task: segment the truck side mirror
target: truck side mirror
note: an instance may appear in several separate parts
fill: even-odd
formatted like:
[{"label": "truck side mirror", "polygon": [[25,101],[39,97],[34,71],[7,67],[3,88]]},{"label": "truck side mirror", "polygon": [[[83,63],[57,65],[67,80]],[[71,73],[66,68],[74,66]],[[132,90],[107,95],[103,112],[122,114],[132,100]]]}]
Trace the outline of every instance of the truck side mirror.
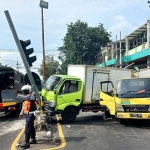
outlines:
[{"label": "truck side mirror", "polygon": [[50,87],[50,91],[52,91],[54,87],[53,83]]},{"label": "truck side mirror", "polygon": [[56,94],[56,90],[54,90],[54,94]]}]

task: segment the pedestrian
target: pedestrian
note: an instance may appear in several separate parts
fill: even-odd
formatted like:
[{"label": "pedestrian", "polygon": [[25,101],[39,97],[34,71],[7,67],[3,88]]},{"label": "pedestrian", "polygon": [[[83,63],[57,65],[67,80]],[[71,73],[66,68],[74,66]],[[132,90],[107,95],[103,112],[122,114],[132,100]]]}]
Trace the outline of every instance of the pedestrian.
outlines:
[{"label": "pedestrian", "polygon": [[[31,86],[27,85],[24,85],[21,89],[21,90],[23,93],[23,95],[17,93],[17,91],[15,91],[15,94],[16,98],[23,101],[22,109],[19,115],[20,118],[24,113],[26,117],[25,132],[25,144],[21,145],[21,147],[26,149],[30,147],[30,144],[36,144],[36,138],[35,140],[36,134],[34,126],[34,121],[35,119],[34,112],[37,108],[36,107],[36,99],[34,95],[35,94],[32,94]],[[31,142],[30,140],[31,137]]]}]

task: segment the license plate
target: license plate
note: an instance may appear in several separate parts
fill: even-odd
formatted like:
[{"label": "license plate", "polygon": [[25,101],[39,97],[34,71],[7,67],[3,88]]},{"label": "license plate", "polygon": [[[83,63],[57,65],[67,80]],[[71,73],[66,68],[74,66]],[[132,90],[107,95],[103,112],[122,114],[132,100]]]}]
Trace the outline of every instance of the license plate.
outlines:
[{"label": "license plate", "polygon": [[130,114],[130,117],[142,117],[142,114]]},{"label": "license plate", "polygon": [[124,105],[129,105],[130,103],[130,101],[122,101],[121,104]]}]

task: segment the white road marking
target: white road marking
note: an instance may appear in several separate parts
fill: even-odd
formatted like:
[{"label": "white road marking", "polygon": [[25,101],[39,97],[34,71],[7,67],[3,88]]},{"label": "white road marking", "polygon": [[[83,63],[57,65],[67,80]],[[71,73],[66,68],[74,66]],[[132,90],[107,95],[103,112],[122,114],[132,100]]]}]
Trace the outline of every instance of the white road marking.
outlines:
[{"label": "white road marking", "polygon": [[14,121],[10,120],[6,120],[8,121],[3,122],[3,126],[2,124],[0,130],[0,135],[3,135],[8,133],[13,132],[15,131],[23,128],[25,123],[25,120],[16,120]]},{"label": "white road marking", "polygon": [[2,126],[10,120],[9,118],[8,120],[2,123]]}]

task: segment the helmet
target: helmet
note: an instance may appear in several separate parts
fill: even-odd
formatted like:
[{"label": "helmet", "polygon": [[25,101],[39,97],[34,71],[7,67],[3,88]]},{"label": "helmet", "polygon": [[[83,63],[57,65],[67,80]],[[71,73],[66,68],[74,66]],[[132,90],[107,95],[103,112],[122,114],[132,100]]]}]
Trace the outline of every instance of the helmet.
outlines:
[{"label": "helmet", "polygon": [[24,85],[21,89],[21,91],[29,91],[29,93],[31,93],[31,89],[32,89],[30,85]]}]

